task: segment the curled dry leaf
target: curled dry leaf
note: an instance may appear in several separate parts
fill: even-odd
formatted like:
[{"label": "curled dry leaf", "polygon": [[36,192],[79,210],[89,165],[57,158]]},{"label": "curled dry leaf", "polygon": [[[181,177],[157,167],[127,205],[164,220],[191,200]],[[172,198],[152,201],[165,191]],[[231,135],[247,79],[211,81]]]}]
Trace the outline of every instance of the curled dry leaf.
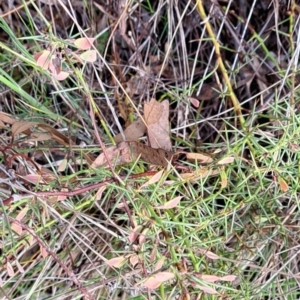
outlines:
[{"label": "curled dry leaf", "polygon": [[199,163],[206,164],[211,163],[213,160],[210,156],[199,153],[186,153],[186,156],[189,161],[193,161],[195,160],[199,162]]},{"label": "curled dry leaf", "polygon": [[[125,142],[126,141],[136,141],[145,134],[146,130],[146,127],[142,119],[140,117],[139,119],[135,121],[127,127],[124,131]],[[115,139],[116,143],[120,143],[120,142],[124,141],[124,140],[121,134],[117,134],[119,135],[116,135],[114,139]]]},{"label": "curled dry leaf", "polygon": [[[141,160],[151,164],[167,167],[169,162],[172,158],[172,153],[163,149],[154,149],[152,148],[137,142],[122,142],[115,146],[106,149],[106,153],[110,161],[115,165],[120,165],[132,162],[136,160],[140,156]],[[101,153],[92,164],[92,167],[107,167],[108,165],[104,153]]]},{"label": "curled dry leaf", "polygon": [[172,144],[170,139],[169,130],[169,101],[165,100],[159,104],[155,99],[151,99],[150,103],[145,103],[144,110],[144,118],[146,122],[148,129],[148,134],[150,143],[152,148],[162,148],[170,151],[172,148]]},{"label": "curled dry leaf", "polygon": [[13,137],[14,136],[16,136],[16,135],[24,132],[38,124],[39,123],[34,122],[30,122],[23,120],[18,121],[14,122],[11,129]]}]

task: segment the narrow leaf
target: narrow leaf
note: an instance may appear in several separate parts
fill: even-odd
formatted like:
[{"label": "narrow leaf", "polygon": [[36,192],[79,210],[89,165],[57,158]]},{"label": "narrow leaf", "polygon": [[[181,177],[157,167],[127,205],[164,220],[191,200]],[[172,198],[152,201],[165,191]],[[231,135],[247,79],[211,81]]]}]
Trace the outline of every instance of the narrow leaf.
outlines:
[{"label": "narrow leaf", "polygon": [[219,293],[214,289],[210,287],[204,286],[200,286],[198,285],[196,286],[204,292],[208,294],[211,294],[214,295]]},{"label": "narrow leaf", "polygon": [[164,263],[165,259],[165,257],[161,257],[157,262],[154,267],[154,271],[157,271],[161,269]]},{"label": "narrow leaf", "polygon": [[222,165],[232,163],[234,161],[234,157],[230,156],[229,156],[227,157],[226,157],[217,162],[218,165]]},{"label": "narrow leaf", "polygon": [[51,51],[45,50],[35,56],[37,57],[36,64],[43,69],[46,70],[49,68],[50,60]]},{"label": "narrow leaf", "polygon": [[128,237],[129,242],[131,243],[135,242],[135,241],[138,237],[140,233],[143,228],[143,227],[144,226],[140,225],[136,227],[130,232],[130,233]]},{"label": "narrow leaf", "polygon": [[141,284],[141,286],[145,287],[152,290],[157,289],[161,284],[161,282],[157,281],[157,279],[153,276],[150,277]]},{"label": "narrow leaf", "polygon": [[13,277],[15,274],[15,273],[12,266],[8,261],[6,264],[6,267],[7,273],[9,277]]},{"label": "narrow leaf", "polygon": [[70,74],[68,72],[62,71],[61,72],[57,74],[58,73],[51,73],[51,74],[56,80],[61,81],[65,80]]},{"label": "narrow leaf", "polygon": [[155,183],[159,181],[161,178],[164,172],[164,170],[162,170],[158,172],[153,176],[145,183],[139,188],[143,188]]},{"label": "narrow leaf", "polygon": [[74,45],[79,49],[82,50],[86,50],[90,48],[95,40],[95,38],[90,38],[82,37],[84,38],[79,38],[74,41]]},{"label": "narrow leaf", "polygon": [[126,260],[127,259],[123,256],[118,256],[120,257],[116,257],[111,259],[107,261],[106,262],[107,265],[111,267],[117,268],[121,268],[124,263]]},{"label": "narrow leaf", "polygon": [[227,275],[220,278],[222,279],[220,280],[225,281],[232,282],[233,281],[238,277],[234,275]]},{"label": "narrow leaf", "polygon": [[199,248],[197,249],[199,250],[201,254],[203,254],[207,257],[213,260],[219,259],[219,256],[212,252],[205,249]]},{"label": "narrow leaf", "polygon": [[178,196],[162,205],[157,206],[156,208],[159,209],[170,209],[176,207],[179,203],[183,197],[182,196]]},{"label": "narrow leaf", "polygon": [[281,177],[279,175],[278,180],[278,181],[281,191],[286,192],[289,190],[289,187],[285,180]]},{"label": "narrow leaf", "polygon": [[94,62],[97,60],[97,54],[96,50],[88,50],[84,52],[85,53],[80,54],[80,58],[85,61],[93,63]]},{"label": "narrow leaf", "polygon": [[220,277],[215,275],[206,275],[204,274],[200,276],[201,279],[207,282],[213,283],[219,281],[220,279]]}]

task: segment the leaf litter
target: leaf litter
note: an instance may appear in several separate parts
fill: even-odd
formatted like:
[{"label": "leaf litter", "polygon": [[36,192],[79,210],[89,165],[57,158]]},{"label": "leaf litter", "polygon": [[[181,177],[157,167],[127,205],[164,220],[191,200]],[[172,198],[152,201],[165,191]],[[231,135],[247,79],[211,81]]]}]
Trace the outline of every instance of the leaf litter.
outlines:
[{"label": "leaf litter", "polygon": [[162,148],[169,151],[172,149],[172,145],[170,137],[169,128],[169,101],[165,100],[160,103],[156,101],[153,97],[149,103],[145,103],[144,108],[144,117],[147,125],[149,141],[152,148]]},{"label": "leaf litter", "polygon": [[[113,165],[117,166],[133,162],[139,158],[147,163],[167,168],[168,162],[172,160],[173,153],[160,148],[159,149],[155,149],[139,142],[122,142],[117,145],[106,149],[107,154],[108,158],[112,161]],[[91,166],[94,168],[99,167],[108,167],[108,163],[104,154],[105,153],[101,153],[94,161]]]},{"label": "leaf litter", "polygon": [[[166,167],[168,166],[168,161],[171,161],[173,155],[171,151],[172,147],[169,130],[169,100],[164,100],[161,104],[152,98],[150,102],[144,104],[144,120],[140,118],[132,123],[124,130],[124,134],[119,134],[114,138],[118,145],[106,149],[108,157],[116,166],[132,162],[139,158],[144,161],[151,164]],[[104,154],[105,153],[101,153],[92,164],[92,167],[107,167],[108,163]],[[151,147],[138,142],[137,141],[140,137],[144,135],[145,131],[147,131]]]}]

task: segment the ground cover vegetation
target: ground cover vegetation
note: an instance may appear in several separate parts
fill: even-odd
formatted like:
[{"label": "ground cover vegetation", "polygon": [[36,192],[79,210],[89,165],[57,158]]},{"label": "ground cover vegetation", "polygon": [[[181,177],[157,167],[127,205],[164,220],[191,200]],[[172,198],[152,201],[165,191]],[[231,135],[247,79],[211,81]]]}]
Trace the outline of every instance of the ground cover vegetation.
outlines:
[{"label": "ground cover vegetation", "polygon": [[0,4],[0,292],[1,299],[288,299],[299,299],[299,192],[299,103],[300,3],[294,0],[238,1],[96,0],[92,1],[62,0],[2,0]]}]

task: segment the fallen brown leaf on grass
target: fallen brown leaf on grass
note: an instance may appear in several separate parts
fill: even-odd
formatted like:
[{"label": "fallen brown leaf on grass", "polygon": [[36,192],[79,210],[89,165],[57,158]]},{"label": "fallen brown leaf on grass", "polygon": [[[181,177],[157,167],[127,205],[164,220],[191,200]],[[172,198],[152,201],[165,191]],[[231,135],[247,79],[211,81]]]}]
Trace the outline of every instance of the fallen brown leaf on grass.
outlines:
[{"label": "fallen brown leaf on grass", "polygon": [[124,140],[122,135],[120,134],[116,135],[114,139],[115,139],[116,143],[119,143],[123,141],[136,141],[145,134],[147,128],[146,127],[142,119],[140,117],[139,119],[135,121],[131,124],[124,130],[124,134],[125,140]]},{"label": "fallen brown leaf on grass", "polygon": [[[6,128],[5,123],[7,123],[11,125],[12,134],[14,137],[18,134],[22,133],[30,137],[30,138],[25,141],[44,141],[52,139],[64,146],[77,145],[66,136],[54,128],[49,125],[36,122],[31,122],[24,120],[18,120],[11,117],[6,113],[0,112],[0,128]],[[91,164],[93,160],[92,155],[84,153],[83,154],[88,163]],[[31,130],[36,127],[44,130],[47,132],[37,132]]]},{"label": "fallen brown leaf on grass", "polygon": [[172,145],[169,134],[169,101],[165,100],[160,103],[156,101],[153,97],[149,103],[145,103],[144,108],[144,118],[146,122],[148,129],[148,135],[151,147],[154,148],[162,148],[166,150],[172,150]]},{"label": "fallen brown leaf on grass", "polygon": [[16,135],[24,132],[38,124],[37,122],[29,122],[25,120],[19,120],[21,121],[17,121],[12,124],[12,128],[11,129],[13,137],[17,136]]},{"label": "fallen brown leaf on grass", "polygon": [[[120,165],[132,162],[140,157],[141,160],[151,164],[167,167],[169,162],[172,158],[172,152],[160,148],[158,149],[154,149],[138,142],[122,142],[115,146],[106,149],[107,155],[109,160],[115,165]],[[101,153],[92,164],[92,167],[107,167],[107,161],[104,153]]]},{"label": "fallen brown leaf on grass", "polygon": [[194,172],[190,173],[184,173],[180,175],[182,178],[190,182],[195,182],[199,180],[205,178],[209,176],[213,176],[218,174],[220,173],[219,170],[206,169],[206,168],[204,169],[200,169]]},{"label": "fallen brown leaf on grass", "polygon": [[210,156],[199,153],[186,153],[186,156],[189,161],[193,161],[196,160],[200,163],[205,164],[211,163],[213,160]]},{"label": "fallen brown leaf on grass", "polygon": [[156,124],[160,119],[163,113],[163,108],[162,103],[157,102],[156,100],[152,98],[149,103],[145,103],[144,106],[144,117],[146,122],[148,126],[151,125]]}]

